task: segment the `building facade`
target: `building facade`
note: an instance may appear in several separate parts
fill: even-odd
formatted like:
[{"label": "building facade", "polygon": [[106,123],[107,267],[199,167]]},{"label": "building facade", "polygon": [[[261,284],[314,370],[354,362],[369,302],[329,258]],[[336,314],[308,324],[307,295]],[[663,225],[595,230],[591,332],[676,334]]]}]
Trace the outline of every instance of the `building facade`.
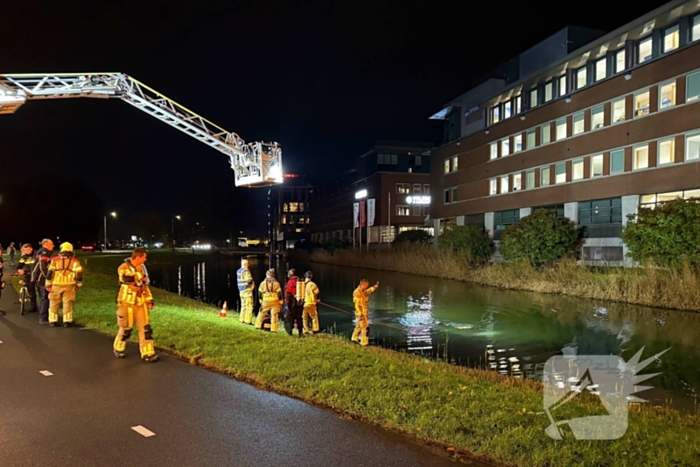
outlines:
[{"label": "building facade", "polygon": [[303,175],[293,174],[285,174],[283,184],[273,188],[276,192],[276,204],[273,222],[275,231],[276,249],[281,250],[294,248],[297,242],[305,242],[310,240],[310,199],[313,189],[312,181]]},{"label": "building facade", "polygon": [[[355,244],[376,244],[392,242],[397,233],[408,229],[423,228],[432,231],[432,226],[426,224],[426,218],[429,214],[430,192],[430,143],[380,142],[358,158],[357,167],[333,179],[315,186],[311,201],[312,210],[311,235],[312,241],[320,243],[330,239],[354,239]],[[354,209],[356,204],[358,209],[362,207],[366,221],[360,228],[360,212]]]},{"label": "building facade", "polygon": [[584,229],[583,257],[590,262],[627,263],[625,246],[620,239],[622,228],[639,207],[678,197],[688,198],[700,196],[700,97],[700,5],[696,2],[674,1],[563,56],[555,56],[526,76],[521,76],[492,95],[484,97],[478,106],[483,127],[464,136],[460,134],[433,152],[431,213],[436,231],[448,224],[482,224],[497,241],[504,229],[539,208],[548,209],[570,219]]}]

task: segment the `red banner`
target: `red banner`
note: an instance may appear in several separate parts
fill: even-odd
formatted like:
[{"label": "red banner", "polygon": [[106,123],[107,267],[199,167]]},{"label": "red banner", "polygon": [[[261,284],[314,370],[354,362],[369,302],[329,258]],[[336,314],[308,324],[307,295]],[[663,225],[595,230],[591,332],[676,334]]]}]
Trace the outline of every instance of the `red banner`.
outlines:
[{"label": "red banner", "polygon": [[365,204],[365,200],[361,200],[363,201],[360,201],[360,228],[361,228],[365,227],[366,223],[366,215]]}]

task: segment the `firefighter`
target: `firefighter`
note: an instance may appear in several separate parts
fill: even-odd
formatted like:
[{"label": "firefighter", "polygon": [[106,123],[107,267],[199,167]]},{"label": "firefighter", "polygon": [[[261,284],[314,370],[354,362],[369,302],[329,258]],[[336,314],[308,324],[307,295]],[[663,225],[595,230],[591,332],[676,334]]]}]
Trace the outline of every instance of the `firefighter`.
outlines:
[{"label": "firefighter", "polygon": [[271,269],[267,271],[265,280],[260,285],[259,290],[260,308],[255,325],[256,329],[262,329],[262,325],[266,318],[268,313],[271,312],[270,332],[277,332],[279,327],[279,315],[280,309],[283,303],[283,297],[281,288],[279,283],[274,276],[275,270]]},{"label": "firefighter", "polygon": [[36,260],[33,254],[33,248],[31,244],[27,243],[21,246],[21,256],[18,261],[17,274],[19,275],[22,282],[26,287],[30,298],[30,305],[27,312],[36,312],[37,310],[36,289],[35,284],[31,279],[31,274],[35,264]]},{"label": "firefighter", "polygon": [[46,280],[54,247],[53,241],[49,239],[44,239],[41,243],[41,247],[36,253],[34,266],[31,271],[30,280],[34,285],[39,294],[39,324],[48,324],[49,310],[49,293],[46,287]]},{"label": "firefighter", "polygon": [[60,304],[63,303],[63,323],[64,327],[70,327],[73,322],[73,304],[76,298],[76,294],[82,286],[82,268],[80,262],[74,255],[72,243],[65,242],[60,245],[60,251],[58,256],[53,257],[49,265],[46,281],[46,289],[49,293],[49,325],[53,327],[58,326],[58,317]]},{"label": "firefighter", "polygon": [[237,282],[241,303],[239,318],[239,322],[246,324],[253,324],[253,319],[254,293],[255,285],[249,269],[249,262],[247,258],[241,258],[241,267],[237,271]]},{"label": "firefighter", "polygon": [[312,280],[313,275],[311,271],[307,271],[305,274],[303,314],[303,323],[304,333],[309,333],[309,316],[313,322],[312,325],[312,330],[314,334],[318,333],[320,329],[318,316],[317,305],[320,301],[318,297],[320,292],[316,284]]},{"label": "firefighter", "polygon": [[368,287],[369,283],[364,277],[353,293],[353,300],[357,322],[351,339],[354,343],[359,341],[362,346],[368,345],[369,341],[369,326],[368,322],[369,306],[369,301],[370,295],[378,289],[379,285],[379,281],[372,287]]},{"label": "firefighter", "polygon": [[288,280],[285,289],[285,302],[287,309],[285,316],[285,330],[290,336],[293,335],[294,324],[296,323],[299,337],[303,337],[303,333],[302,308],[297,301],[296,296],[297,281],[300,279],[296,274],[295,269],[290,269],[288,273]]},{"label": "firefighter", "polygon": [[149,319],[149,314],[154,308],[154,301],[149,286],[150,282],[145,263],[147,259],[147,251],[143,248],[135,248],[132,253],[131,257],[126,259],[117,270],[120,286],[117,297],[118,308],[117,313],[117,321],[119,328],[113,344],[114,355],[118,358],[125,358],[126,343],[130,337],[134,324],[137,326],[141,359],[146,362],[155,362],[159,359],[155,352],[151,325]]}]

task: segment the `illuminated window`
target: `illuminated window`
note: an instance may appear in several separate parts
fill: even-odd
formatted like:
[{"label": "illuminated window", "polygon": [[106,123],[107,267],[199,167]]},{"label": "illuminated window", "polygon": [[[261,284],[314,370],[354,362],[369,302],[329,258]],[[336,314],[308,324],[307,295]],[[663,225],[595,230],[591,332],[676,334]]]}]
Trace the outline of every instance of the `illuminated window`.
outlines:
[{"label": "illuminated window", "polygon": [[558,81],[559,95],[560,97],[565,95],[566,93],[566,83],[567,83],[566,79],[566,75],[560,77]]},{"label": "illuminated window", "polygon": [[521,173],[520,173],[513,175],[513,191],[518,191],[522,189],[521,182]]},{"label": "illuminated window", "polygon": [[544,98],[545,102],[549,102],[553,97],[553,84],[554,83],[550,82],[545,85],[545,96]]},{"label": "illuminated window", "polygon": [[526,173],[526,189],[530,189],[535,188],[535,172],[536,171],[532,170]]},{"label": "illuminated window", "polygon": [[686,141],[686,149],[685,160],[694,160],[700,158],[700,134],[695,134],[687,136]]},{"label": "illuminated window", "polygon": [[666,29],[664,33],[663,50],[664,53],[667,53],[678,48],[680,44],[679,43],[679,37],[680,39],[679,30],[679,25],[673,26],[673,27]]},{"label": "illuminated window", "polygon": [[285,203],[283,205],[283,212],[288,212],[289,208],[288,210],[288,205],[289,204]]},{"label": "illuminated window", "polygon": [[517,96],[515,99],[515,114],[517,114],[521,113],[522,109],[522,98],[521,96]]},{"label": "illuminated window", "polygon": [[692,41],[700,40],[700,15],[693,17],[692,36]]},{"label": "illuminated window", "polygon": [[625,62],[626,54],[624,49],[623,49],[616,52],[615,57],[615,73],[619,73],[625,70]]},{"label": "illuminated window", "polygon": [[561,163],[557,163],[555,166],[555,184],[565,183],[566,181],[566,164],[567,163],[563,162]]},{"label": "illuminated window", "polygon": [[545,167],[540,170],[541,179],[540,182],[540,186],[546,186],[550,185],[550,167]]},{"label": "illuminated window", "polygon": [[650,95],[649,90],[641,93],[634,96],[635,117],[641,116],[649,114],[650,108]]},{"label": "illuminated window", "polygon": [[668,138],[670,139],[663,140],[659,142],[658,151],[658,165],[667,164],[673,162],[674,158],[674,152],[675,142],[674,138]]},{"label": "illuminated window", "polygon": [[617,100],[612,103],[612,123],[620,122],[625,120],[625,97]]},{"label": "illuminated window", "polygon": [[556,140],[558,141],[566,138],[567,136],[567,123],[566,118],[565,118],[558,120],[556,123]]},{"label": "illuminated window", "polygon": [[582,159],[578,159],[573,161],[572,166],[572,180],[579,180],[584,178],[584,160]]},{"label": "illuminated window", "polygon": [[505,176],[500,178],[501,181],[500,190],[501,193],[508,193],[509,191],[509,176]]},{"label": "illuminated window", "polygon": [[501,141],[501,156],[508,156],[510,153],[510,143],[508,138]]},{"label": "illuminated window", "polygon": [[530,108],[533,108],[537,106],[538,104],[538,98],[537,89],[532,89],[534,90],[530,91]]},{"label": "illuminated window", "polygon": [[636,170],[641,169],[648,168],[648,148],[647,144],[642,146],[638,146],[633,149],[633,169]]},{"label": "illuminated window", "polygon": [[297,212],[299,211],[298,207],[298,203],[294,202],[290,203],[289,204],[289,212]]},{"label": "illuminated window", "polygon": [[593,107],[591,111],[591,127],[593,130],[604,127],[604,105],[598,105],[600,106]]},{"label": "illuminated window", "polygon": [[305,203],[301,202],[299,204],[299,212],[303,212],[304,210],[304,204]]},{"label": "illuminated window", "polygon": [[507,119],[511,117],[511,101],[509,101],[504,104],[504,119]]},{"label": "illuminated window", "polygon": [[522,134],[517,134],[519,135],[514,136],[514,153],[522,150]]},{"label": "illuminated window", "polygon": [[396,186],[396,193],[401,194],[409,194],[410,192],[410,184],[406,183],[397,183]]},{"label": "illuminated window", "polygon": [[457,171],[458,169],[458,156],[454,156],[451,160],[452,164],[452,171]]},{"label": "illuminated window", "polygon": [[541,127],[541,144],[545,144],[550,143],[551,139],[551,126],[550,124],[546,124]]},{"label": "illuminated window", "polygon": [[495,179],[491,179],[490,182],[489,193],[490,195],[494,195],[497,194],[497,180]]},{"label": "illuminated window", "polygon": [[610,172],[611,174],[624,172],[624,159],[625,157],[623,149],[619,149],[611,152],[611,168]]},{"label": "illuminated window", "polygon": [[450,172],[450,161],[449,159],[445,159],[444,164],[444,173],[446,174]]},{"label": "illuminated window", "polygon": [[576,89],[580,89],[586,86],[587,82],[587,71],[585,66],[576,71],[577,79],[577,84]]},{"label": "illuminated window", "polygon": [[526,149],[531,149],[535,148],[536,144],[536,134],[535,130],[531,130],[527,132]]},{"label": "illuminated window", "polygon": [[581,113],[575,114],[573,117],[573,133],[574,135],[579,134],[584,132],[584,114],[582,111]]},{"label": "illuminated window", "polygon": [[495,142],[490,144],[490,159],[496,159],[498,156],[498,151],[497,142],[496,144]]},{"label": "illuminated window", "polygon": [[284,213],[281,217],[281,222],[282,224],[286,224],[287,220],[286,217],[287,217]]},{"label": "illuminated window", "polygon": [[595,73],[596,81],[599,81],[607,77],[607,63],[605,58],[602,58],[595,63]]},{"label": "illuminated window", "polygon": [[500,110],[499,106],[497,106],[492,108],[492,124],[498,123],[500,120]]},{"label": "illuminated window", "polygon": [[396,208],[396,215],[399,216],[410,216],[410,206],[402,205],[397,205]]},{"label": "illuminated window", "polygon": [[659,108],[662,109],[670,107],[676,105],[676,83],[677,82],[673,81],[666,84],[662,84],[659,89]]},{"label": "illuminated window", "polygon": [[604,158],[602,154],[591,157],[591,177],[597,177],[603,175],[603,164]]},{"label": "illuminated window", "polygon": [[641,41],[638,46],[638,63],[642,63],[652,58],[652,41],[651,37]]},{"label": "illuminated window", "polygon": [[686,101],[689,102],[696,100],[700,97],[700,72],[692,74],[687,77],[686,94]]}]

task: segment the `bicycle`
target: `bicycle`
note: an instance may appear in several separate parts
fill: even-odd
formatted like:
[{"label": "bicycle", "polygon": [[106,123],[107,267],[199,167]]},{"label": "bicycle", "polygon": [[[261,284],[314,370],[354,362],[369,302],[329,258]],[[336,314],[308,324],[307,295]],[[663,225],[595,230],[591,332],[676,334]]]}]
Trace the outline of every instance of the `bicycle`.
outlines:
[{"label": "bicycle", "polygon": [[[19,282],[20,286],[19,297],[20,311],[20,315],[24,315],[25,303],[32,301],[29,296],[29,293],[24,280],[20,279]],[[21,277],[17,274],[12,274],[11,277]]]}]

